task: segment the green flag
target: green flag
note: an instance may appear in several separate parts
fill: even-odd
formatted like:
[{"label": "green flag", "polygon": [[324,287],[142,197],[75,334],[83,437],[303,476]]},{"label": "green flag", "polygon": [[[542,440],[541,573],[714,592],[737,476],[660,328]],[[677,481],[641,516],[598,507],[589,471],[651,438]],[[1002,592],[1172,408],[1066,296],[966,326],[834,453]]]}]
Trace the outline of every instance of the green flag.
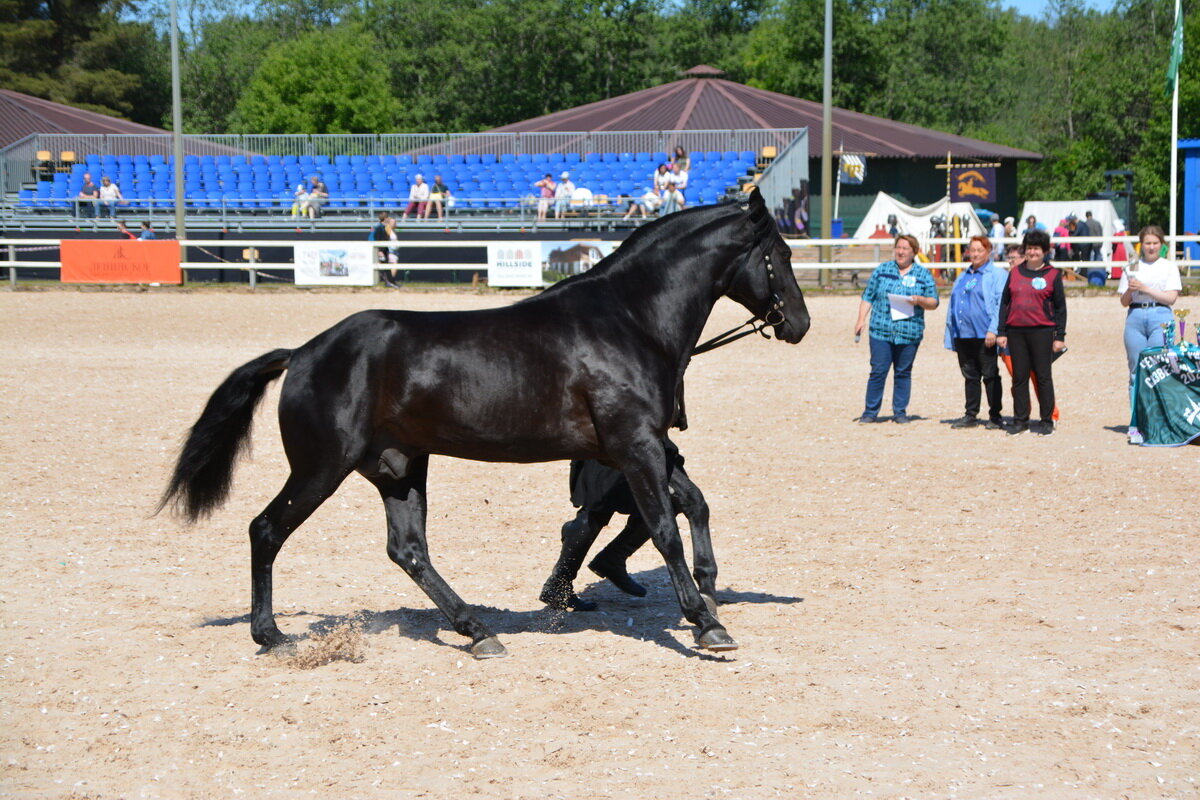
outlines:
[{"label": "green flag", "polygon": [[1168,94],[1172,92],[1178,77],[1179,68],[1183,57],[1183,26],[1182,3],[1176,2],[1176,16],[1174,30],[1171,43],[1170,58],[1166,77],[1167,83],[1166,90]]}]

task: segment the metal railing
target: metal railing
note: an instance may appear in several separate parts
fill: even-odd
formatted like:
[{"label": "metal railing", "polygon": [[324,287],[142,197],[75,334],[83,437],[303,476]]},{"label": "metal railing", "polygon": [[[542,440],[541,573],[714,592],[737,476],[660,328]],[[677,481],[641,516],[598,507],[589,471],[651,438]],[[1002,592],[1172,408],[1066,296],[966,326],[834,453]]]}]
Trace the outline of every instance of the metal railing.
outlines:
[{"label": "metal railing", "polygon": [[[871,270],[890,257],[891,241],[877,239],[793,239],[788,242],[793,251],[792,269],[803,272],[825,269],[854,273]],[[282,248],[311,247],[315,245],[345,246],[346,240],[326,241],[318,239],[263,239],[187,239],[180,243],[186,248],[244,248],[250,257],[241,262],[182,262],[184,270],[245,270],[253,287],[258,270],[294,270],[294,263],[284,261],[266,262],[256,261],[256,248]],[[16,286],[18,268],[61,268],[61,261],[21,259],[17,257],[21,250],[49,250],[58,248],[62,240],[57,238],[11,238],[0,238],[0,251],[9,256],[0,265],[8,268],[10,284]],[[443,239],[406,240],[370,243],[377,248],[485,248],[492,240]],[[486,269],[486,261],[460,263],[412,262],[377,264],[375,270],[471,270]],[[1099,269],[1126,268],[1128,261],[1106,261],[1057,262],[1062,269]],[[1080,237],[1071,241],[1109,244],[1123,243],[1130,248],[1136,243],[1136,236],[1119,237]],[[1176,263],[1190,279],[1194,271],[1200,274],[1200,259],[1176,259]],[[966,266],[960,261],[923,262],[927,268],[955,271]],[[970,240],[966,238],[930,239],[930,245],[966,245]],[[1176,236],[1176,246],[1200,242],[1200,235]],[[820,248],[830,246],[833,256],[827,263],[819,260]]]}]

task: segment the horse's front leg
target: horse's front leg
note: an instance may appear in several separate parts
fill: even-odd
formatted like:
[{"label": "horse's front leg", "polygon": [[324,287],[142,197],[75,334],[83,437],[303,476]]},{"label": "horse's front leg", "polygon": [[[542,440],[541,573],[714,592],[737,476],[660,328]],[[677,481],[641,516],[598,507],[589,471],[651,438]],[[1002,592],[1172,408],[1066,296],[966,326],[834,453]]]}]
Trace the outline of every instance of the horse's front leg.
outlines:
[{"label": "horse's front leg", "polygon": [[718,570],[711,539],[709,523],[709,508],[701,491],[685,472],[680,465],[671,472],[670,487],[677,511],[684,514],[688,521],[691,535],[693,551],[693,573],[701,596],[709,610],[714,616],[718,616],[716,598],[716,581]]},{"label": "horse's front leg", "polygon": [[686,619],[699,627],[698,642],[703,647],[714,650],[733,650],[738,646],[703,600],[688,569],[683,554],[683,546],[675,518],[668,486],[667,463],[662,442],[650,439],[626,453],[621,465],[655,546],[663,557]]}]

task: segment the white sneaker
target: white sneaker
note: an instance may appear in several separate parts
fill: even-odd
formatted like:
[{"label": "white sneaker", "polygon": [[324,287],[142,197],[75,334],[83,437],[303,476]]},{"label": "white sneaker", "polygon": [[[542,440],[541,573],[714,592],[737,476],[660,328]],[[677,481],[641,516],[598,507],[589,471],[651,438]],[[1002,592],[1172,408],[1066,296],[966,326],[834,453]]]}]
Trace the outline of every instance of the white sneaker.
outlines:
[{"label": "white sneaker", "polygon": [[1128,431],[1128,445],[1142,445],[1144,442],[1144,437],[1137,428],[1130,427]]}]

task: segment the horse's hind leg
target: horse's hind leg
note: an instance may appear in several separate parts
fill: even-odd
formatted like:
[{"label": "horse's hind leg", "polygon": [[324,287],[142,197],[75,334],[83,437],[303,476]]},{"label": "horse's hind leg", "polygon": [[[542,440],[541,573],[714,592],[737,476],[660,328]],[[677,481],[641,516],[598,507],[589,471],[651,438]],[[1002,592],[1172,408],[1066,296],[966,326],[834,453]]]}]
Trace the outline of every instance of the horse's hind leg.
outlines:
[{"label": "horse's hind leg", "polygon": [[252,586],[251,633],[255,642],[269,648],[285,643],[289,640],[277,626],[273,613],[272,589],[273,585],[273,562],[284,542],[336,489],[345,477],[345,473],[324,473],[316,475],[302,475],[293,471],[281,491],[249,526],[252,561]]},{"label": "horse's hind leg", "polygon": [[397,478],[390,474],[371,474],[367,476],[379,490],[386,509],[388,532],[387,551],[390,558],[403,569],[443,613],[455,631],[472,639],[471,653],[477,658],[503,657],[508,653],[491,630],[487,628],[466,603],[461,599],[432,566],[429,556],[425,531],[426,519],[426,483],[428,456],[420,456],[407,461],[403,477]]}]

